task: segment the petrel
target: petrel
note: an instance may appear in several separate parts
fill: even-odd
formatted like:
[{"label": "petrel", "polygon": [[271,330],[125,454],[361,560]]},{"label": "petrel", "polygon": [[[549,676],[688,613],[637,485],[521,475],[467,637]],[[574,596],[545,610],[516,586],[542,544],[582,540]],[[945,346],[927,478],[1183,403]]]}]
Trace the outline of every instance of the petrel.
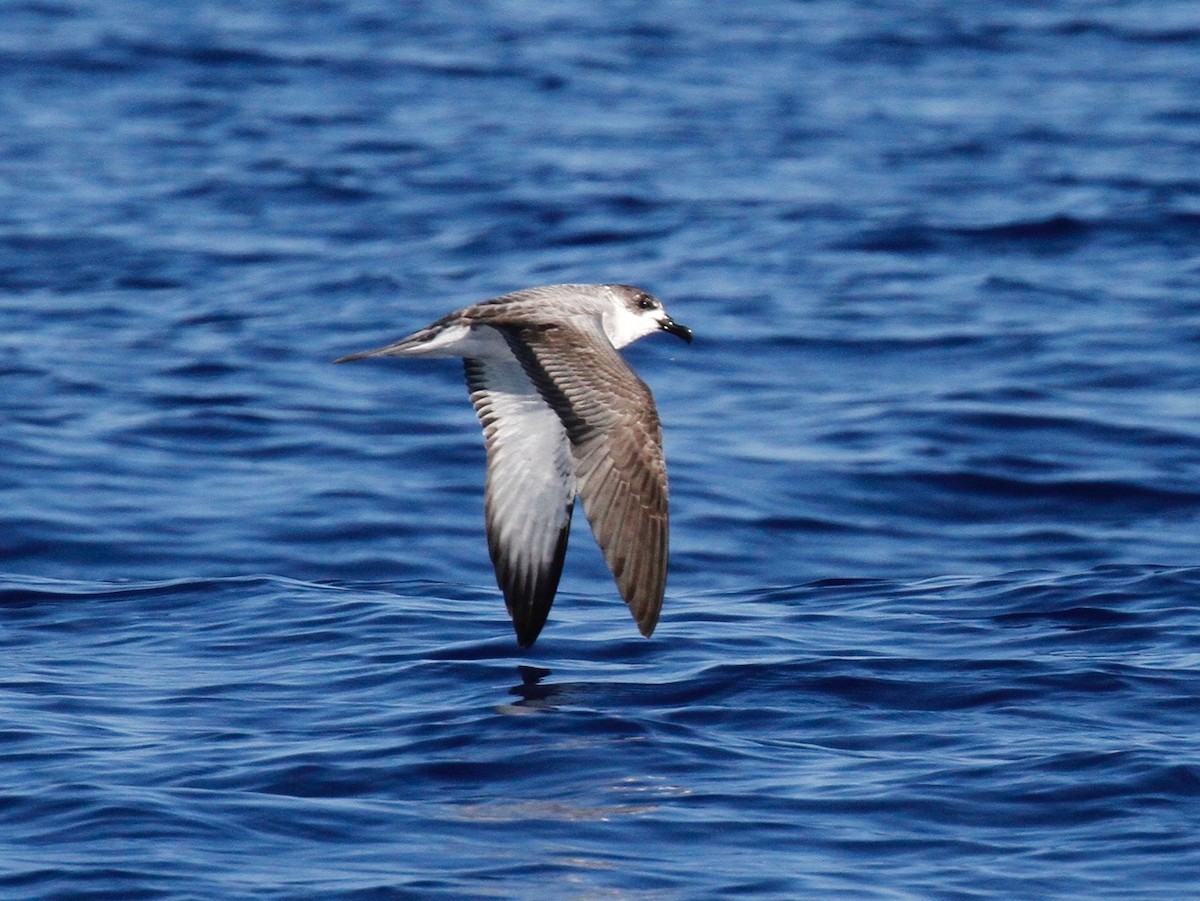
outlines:
[{"label": "petrel", "polygon": [[615,284],[561,284],[524,289],[465,307],[387,346],[342,357],[338,363],[370,357],[463,357],[469,396],[483,429],[487,458],[485,517],[490,555],[520,646],[532,646],[546,622],[561,576],[572,515],[577,494],[620,593],[643,635],[649,637],[658,621],[664,595],[668,550],[668,489],[659,417],[650,390],[616,350],[653,332],[666,331],[690,343],[692,331],[670,318],[657,298],[637,287]]}]

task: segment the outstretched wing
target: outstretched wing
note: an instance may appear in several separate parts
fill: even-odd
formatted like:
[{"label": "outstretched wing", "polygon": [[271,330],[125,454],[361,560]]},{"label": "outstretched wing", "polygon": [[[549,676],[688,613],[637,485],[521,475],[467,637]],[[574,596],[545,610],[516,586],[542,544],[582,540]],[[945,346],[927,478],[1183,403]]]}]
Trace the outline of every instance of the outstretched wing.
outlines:
[{"label": "outstretched wing", "polygon": [[569,441],[579,491],[589,523],[621,593],[643,635],[650,636],[658,620],[664,595],[668,550],[668,491],[660,423],[650,390],[623,360],[597,325],[578,321],[570,323],[515,324],[499,327],[529,379],[560,421]]},{"label": "outstretched wing", "polygon": [[488,460],[485,494],[485,512],[489,549],[497,577],[520,645],[531,647],[546,622],[561,576],[576,492],[576,482],[569,442],[558,415],[547,403],[516,360],[464,359],[470,398],[483,428]]}]

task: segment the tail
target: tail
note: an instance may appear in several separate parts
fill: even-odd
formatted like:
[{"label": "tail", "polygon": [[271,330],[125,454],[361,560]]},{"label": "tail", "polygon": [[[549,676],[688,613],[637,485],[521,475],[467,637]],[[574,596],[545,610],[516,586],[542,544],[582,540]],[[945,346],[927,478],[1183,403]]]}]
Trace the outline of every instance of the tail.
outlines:
[{"label": "tail", "polygon": [[388,345],[374,349],[353,353],[334,360],[334,364],[349,362],[371,357],[394,356],[406,356],[417,355],[434,335],[430,329],[423,329]]},{"label": "tail", "polygon": [[387,348],[379,348],[379,349],[364,351],[347,355],[334,360],[335,364],[350,362],[369,357],[386,355]]},{"label": "tail", "polygon": [[464,351],[458,345],[470,336],[470,327],[465,324],[447,324],[448,317],[430,326],[380,348],[355,353],[336,359],[335,363],[349,362],[365,358],[385,356],[442,357],[464,356]]}]

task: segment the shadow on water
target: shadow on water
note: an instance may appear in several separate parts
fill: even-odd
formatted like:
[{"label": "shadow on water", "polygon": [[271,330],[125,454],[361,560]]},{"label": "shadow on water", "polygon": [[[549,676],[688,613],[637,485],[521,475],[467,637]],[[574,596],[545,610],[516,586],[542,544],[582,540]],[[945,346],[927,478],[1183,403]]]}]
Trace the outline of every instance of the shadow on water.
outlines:
[{"label": "shadow on water", "polygon": [[526,665],[518,665],[517,671],[521,679],[521,683],[509,689],[509,694],[520,698],[510,706],[518,708],[538,709],[552,707],[555,699],[563,694],[565,686],[558,684],[544,684],[543,680],[551,674],[550,669]]}]

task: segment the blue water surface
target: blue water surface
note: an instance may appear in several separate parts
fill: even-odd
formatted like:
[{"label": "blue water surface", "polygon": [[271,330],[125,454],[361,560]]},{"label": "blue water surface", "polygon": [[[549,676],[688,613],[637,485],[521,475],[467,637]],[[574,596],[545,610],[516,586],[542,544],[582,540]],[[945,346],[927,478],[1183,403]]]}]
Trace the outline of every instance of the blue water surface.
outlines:
[{"label": "blue water surface", "polygon": [[[0,8],[0,888],[3,898],[529,898],[1180,899],[1200,894],[1200,46],[1200,5],[1156,0],[1016,2],[499,2],[11,0]],[[646,339],[626,353],[658,397],[671,475],[672,559],[664,616],[651,641],[639,636],[580,517],[551,623],[529,652],[516,646],[482,538],[482,439],[454,361],[388,361],[333,367],[331,359],[402,335],[457,307],[530,284],[629,281],[654,291],[698,340]]]}]

